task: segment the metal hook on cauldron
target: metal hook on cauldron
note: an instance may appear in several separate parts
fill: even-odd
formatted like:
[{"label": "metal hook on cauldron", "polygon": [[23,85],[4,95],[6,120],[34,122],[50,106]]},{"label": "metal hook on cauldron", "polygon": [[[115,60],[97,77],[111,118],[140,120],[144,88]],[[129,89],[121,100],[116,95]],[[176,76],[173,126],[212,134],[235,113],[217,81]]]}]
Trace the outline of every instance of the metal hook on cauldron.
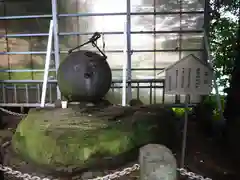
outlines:
[{"label": "metal hook on cauldron", "polygon": [[101,49],[97,46],[96,42],[101,36],[102,35],[98,32],[95,32],[91,38],[86,42],[76,47],[69,50],[68,53],[69,54],[73,52],[73,51],[86,45],[90,43],[92,44],[92,46],[97,48],[98,50],[106,60],[107,57],[104,52],[100,50]]}]

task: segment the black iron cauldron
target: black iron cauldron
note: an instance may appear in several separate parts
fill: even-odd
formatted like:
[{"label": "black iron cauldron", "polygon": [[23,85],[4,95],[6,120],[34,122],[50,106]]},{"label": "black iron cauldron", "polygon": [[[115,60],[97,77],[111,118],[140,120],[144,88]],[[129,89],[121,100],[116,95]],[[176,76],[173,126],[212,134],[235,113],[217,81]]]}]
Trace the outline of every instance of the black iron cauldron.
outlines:
[{"label": "black iron cauldron", "polygon": [[[109,90],[111,85],[112,79],[112,74],[109,65],[106,60],[107,58],[105,54],[98,48],[95,42],[100,36],[100,33],[95,33],[91,39],[87,42],[69,51],[69,55],[67,57],[60,65],[58,69],[57,78],[59,88],[62,94],[68,101],[87,102],[96,102],[102,99],[106,94]],[[74,52],[72,51],[84,45],[88,44],[90,43],[99,50],[101,54],[96,53],[91,51],[83,50],[79,50]]]}]

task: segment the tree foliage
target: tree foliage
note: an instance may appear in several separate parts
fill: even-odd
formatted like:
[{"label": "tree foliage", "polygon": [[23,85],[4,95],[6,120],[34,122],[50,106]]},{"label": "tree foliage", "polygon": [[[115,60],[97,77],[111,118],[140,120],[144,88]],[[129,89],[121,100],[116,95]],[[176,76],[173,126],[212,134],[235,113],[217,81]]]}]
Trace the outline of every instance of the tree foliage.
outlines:
[{"label": "tree foliage", "polygon": [[240,4],[240,0],[222,1],[215,0],[217,1],[212,2],[210,6],[211,10],[210,31],[210,46],[211,50],[214,60],[214,66],[216,70],[216,74],[220,86],[229,87],[229,82],[234,65],[235,51],[237,39],[237,30],[239,26],[237,19],[239,15]]}]

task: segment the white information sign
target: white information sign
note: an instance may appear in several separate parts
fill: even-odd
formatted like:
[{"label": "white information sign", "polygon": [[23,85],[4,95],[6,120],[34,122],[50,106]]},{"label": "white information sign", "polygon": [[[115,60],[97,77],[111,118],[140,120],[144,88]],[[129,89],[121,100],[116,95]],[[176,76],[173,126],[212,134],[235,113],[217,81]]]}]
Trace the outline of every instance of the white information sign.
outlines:
[{"label": "white information sign", "polygon": [[165,81],[165,94],[169,94],[174,95],[174,94],[181,95],[188,95],[193,96],[204,95],[208,95],[212,90],[213,71],[209,64],[204,62],[195,56],[191,54],[178,61],[172,65],[165,69],[166,76]]}]

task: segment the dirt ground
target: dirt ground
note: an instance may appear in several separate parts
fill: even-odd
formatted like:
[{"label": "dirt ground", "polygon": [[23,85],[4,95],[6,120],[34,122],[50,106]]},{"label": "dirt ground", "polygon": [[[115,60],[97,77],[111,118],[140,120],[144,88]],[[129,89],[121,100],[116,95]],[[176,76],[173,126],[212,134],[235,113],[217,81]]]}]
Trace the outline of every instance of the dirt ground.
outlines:
[{"label": "dirt ground", "polygon": [[[212,178],[210,179],[215,180],[240,180],[240,173],[238,173],[237,166],[234,166],[231,157],[230,152],[229,152],[218,144],[214,143],[211,138],[207,138],[200,132],[196,130],[196,122],[189,122],[188,129],[187,150],[185,163],[188,170],[206,177]],[[19,117],[13,116],[4,116],[4,120],[7,124],[6,128],[15,128],[19,121]],[[138,179],[138,171],[123,179]],[[180,159],[181,152],[177,150],[176,155],[178,162]],[[180,177],[181,180],[188,179],[185,177]]]},{"label": "dirt ground", "polygon": [[[196,122],[190,122],[188,128],[188,138],[187,142],[186,161],[186,168],[191,171],[206,177],[212,178],[210,179],[215,180],[239,180],[240,178],[237,167],[234,166],[233,160],[230,152],[228,152],[226,147],[215,142],[212,138],[208,138],[200,132],[196,130]],[[177,152],[177,159],[180,160],[181,152]]]}]

